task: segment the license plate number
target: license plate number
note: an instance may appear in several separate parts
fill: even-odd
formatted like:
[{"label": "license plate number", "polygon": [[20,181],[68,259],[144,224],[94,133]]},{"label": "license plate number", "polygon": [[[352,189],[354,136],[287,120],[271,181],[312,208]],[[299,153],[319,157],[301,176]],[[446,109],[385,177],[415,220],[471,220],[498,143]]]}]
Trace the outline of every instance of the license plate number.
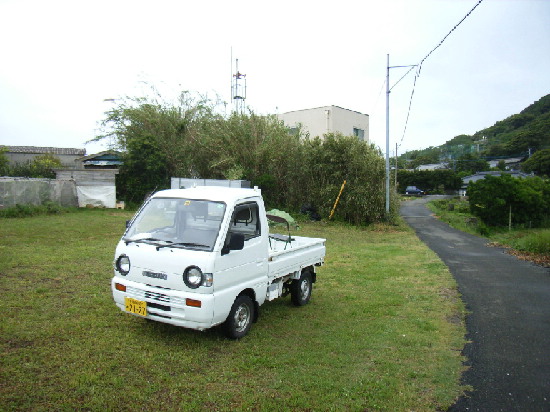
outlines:
[{"label": "license plate number", "polygon": [[125,297],[125,310],[128,312],[136,314],[142,316],[147,316],[147,305],[145,301],[141,301],[133,298]]}]

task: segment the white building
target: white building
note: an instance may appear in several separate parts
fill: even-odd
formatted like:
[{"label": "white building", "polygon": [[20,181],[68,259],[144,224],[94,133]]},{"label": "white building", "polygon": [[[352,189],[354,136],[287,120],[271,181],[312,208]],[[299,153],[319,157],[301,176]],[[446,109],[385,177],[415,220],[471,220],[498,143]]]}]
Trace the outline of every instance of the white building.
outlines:
[{"label": "white building", "polygon": [[284,113],[278,115],[279,119],[283,121],[285,125],[291,129],[296,129],[301,125],[304,132],[308,133],[311,138],[318,136],[322,138],[324,134],[331,133],[340,133],[346,136],[355,136],[361,141],[369,142],[369,115],[332,105],[309,109],[295,111]]},{"label": "white building", "polygon": [[418,171],[429,170],[427,171],[441,170],[448,169],[448,164],[446,163],[438,163],[436,164],[427,164],[418,166],[416,169]]}]

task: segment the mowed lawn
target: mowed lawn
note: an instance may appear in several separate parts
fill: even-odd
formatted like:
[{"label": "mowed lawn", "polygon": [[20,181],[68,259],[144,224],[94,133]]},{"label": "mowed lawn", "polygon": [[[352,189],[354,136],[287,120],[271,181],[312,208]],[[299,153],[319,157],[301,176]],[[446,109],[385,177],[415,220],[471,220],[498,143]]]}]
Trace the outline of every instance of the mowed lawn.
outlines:
[{"label": "mowed lawn", "polygon": [[0,220],[1,356],[0,372],[0,410],[159,410],[230,411],[234,410],[275,411],[367,410],[372,411],[433,411],[446,409],[466,389],[460,385],[464,339],[464,308],[450,273],[433,252],[423,245],[408,227],[380,225],[362,229],[335,223],[303,223],[299,235],[327,238],[326,264],[320,268],[310,304],[300,308],[293,307],[288,297],[264,304],[260,309],[260,317],[248,336],[239,341],[226,340],[217,328],[199,332],[148,321],[121,312],[112,301],[110,286],[114,249],[130,213],[110,210],[83,210],[75,213]]}]

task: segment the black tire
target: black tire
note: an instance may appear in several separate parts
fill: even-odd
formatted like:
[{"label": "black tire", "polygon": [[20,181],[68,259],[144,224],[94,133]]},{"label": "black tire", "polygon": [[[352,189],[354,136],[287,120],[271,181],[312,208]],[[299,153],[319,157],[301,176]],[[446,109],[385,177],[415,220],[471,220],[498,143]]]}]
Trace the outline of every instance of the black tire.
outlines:
[{"label": "black tire", "polygon": [[250,330],[254,317],[254,312],[255,310],[254,303],[250,297],[245,295],[242,295],[237,297],[226,320],[223,325],[223,329],[226,336],[231,339],[239,339],[245,336]]},{"label": "black tire", "polygon": [[311,272],[305,271],[301,274],[300,279],[296,279],[292,281],[291,288],[291,297],[292,303],[296,306],[301,306],[306,305],[309,301],[311,297],[312,291],[312,277]]}]

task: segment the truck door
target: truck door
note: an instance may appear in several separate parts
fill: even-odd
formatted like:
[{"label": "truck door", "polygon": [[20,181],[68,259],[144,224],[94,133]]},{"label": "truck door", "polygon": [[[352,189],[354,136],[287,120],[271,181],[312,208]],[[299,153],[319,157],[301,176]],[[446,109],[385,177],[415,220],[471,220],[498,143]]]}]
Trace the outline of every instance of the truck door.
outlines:
[{"label": "truck door", "polygon": [[214,293],[216,297],[216,308],[223,306],[228,313],[236,297],[243,289],[250,288],[256,291],[256,298],[259,304],[264,302],[267,285],[267,265],[268,251],[267,240],[268,227],[262,227],[260,216],[260,208],[257,202],[248,201],[236,205],[229,226],[225,239],[225,244],[229,244],[232,234],[236,233],[244,235],[244,246],[242,250],[231,250],[227,253],[221,252],[216,261],[216,267],[214,277]]}]

